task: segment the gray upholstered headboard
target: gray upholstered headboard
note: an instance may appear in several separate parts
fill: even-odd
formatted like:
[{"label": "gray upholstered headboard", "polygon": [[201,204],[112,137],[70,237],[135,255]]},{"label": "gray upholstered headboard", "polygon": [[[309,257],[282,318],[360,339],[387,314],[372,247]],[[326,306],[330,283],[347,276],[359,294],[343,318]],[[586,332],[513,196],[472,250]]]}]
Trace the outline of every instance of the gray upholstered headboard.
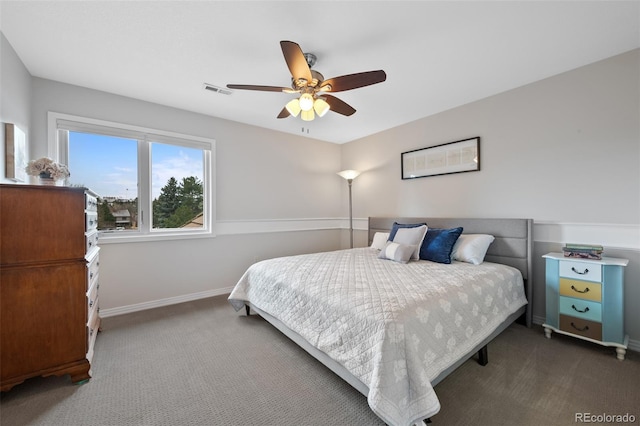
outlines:
[{"label": "gray upholstered headboard", "polygon": [[394,222],[403,223],[427,223],[428,227],[437,228],[451,228],[461,226],[465,234],[490,234],[496,238],[489,247],[485,259],[486,261],[504,264],[514,267],[520,270],[525,281],[525,293],[529,304],[527,308],[526,323],[530,328],[532,321],[532,311],[531,306],[532,302],[533,264],[532,258],[533,254],[533,240],[532,235],[533,219],[473,218],[450,218],[390,217],[369,217],[369,232],[368,237],[370,244],[373,239],[373,235],[377,232],[389,232]]}]

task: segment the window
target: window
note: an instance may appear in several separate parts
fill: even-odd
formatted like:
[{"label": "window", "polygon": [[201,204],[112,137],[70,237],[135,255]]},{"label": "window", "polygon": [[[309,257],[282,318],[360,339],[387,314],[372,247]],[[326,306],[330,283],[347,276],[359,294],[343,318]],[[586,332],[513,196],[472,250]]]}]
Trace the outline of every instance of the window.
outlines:
[{"label": "window", "polygon": [[214,219],[213,176],[212,169],[215,141],[208,139],[92,119],[49,112],[50,144],[50,156],[68,165],[71,172],[69,185],[89,187],[99,195],[98,224],[102,242],[212,236]]}]

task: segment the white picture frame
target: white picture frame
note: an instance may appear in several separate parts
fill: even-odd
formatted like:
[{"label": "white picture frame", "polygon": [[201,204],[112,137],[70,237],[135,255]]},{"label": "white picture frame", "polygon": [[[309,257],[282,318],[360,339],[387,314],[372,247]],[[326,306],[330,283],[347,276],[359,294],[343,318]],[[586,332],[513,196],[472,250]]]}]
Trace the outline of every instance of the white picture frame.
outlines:
[{"label": "white picture frame", "polygon": [[11,123],[5,123],[5,172],[6,178],[18,182],[27,182],[27,174],[25,168],[27,164],[26,151],[26,133],[16,125]]}]

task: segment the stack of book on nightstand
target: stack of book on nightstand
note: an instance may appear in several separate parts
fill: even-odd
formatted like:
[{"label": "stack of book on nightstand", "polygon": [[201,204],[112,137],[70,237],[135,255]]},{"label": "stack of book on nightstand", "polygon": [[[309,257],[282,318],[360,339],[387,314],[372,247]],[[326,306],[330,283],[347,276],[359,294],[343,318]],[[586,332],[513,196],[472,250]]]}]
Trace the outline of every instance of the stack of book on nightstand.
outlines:
[{"label": "stack of book on nightstand", "polygon": [[565,257],[569,257],[600,260],[602,259],[603,246],[599,245],[583,244],[571,244],[567,243],[563,249],[563,253]]}]

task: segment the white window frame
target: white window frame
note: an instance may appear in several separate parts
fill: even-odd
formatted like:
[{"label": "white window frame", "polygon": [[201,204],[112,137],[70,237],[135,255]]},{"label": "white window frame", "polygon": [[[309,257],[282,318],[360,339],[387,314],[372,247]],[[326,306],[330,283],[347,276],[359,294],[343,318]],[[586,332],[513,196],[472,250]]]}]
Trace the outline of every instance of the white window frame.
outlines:
[{"label": "white window frame", "polygon": [[[48,111],[48,156],[58,162],[68,164],[68,142],[67,133],[58,129],[101,134],[129,138],[138,140],[138,210],[141,217],[141,223],[136,231],[116,232],[99,232],[100,244],[185,239],[215,237],[215,174],[212,168],[215,164],[215,140],[206,138],[119,123]],[[150,145],[155,142],[186,146],[192,148],[203,149],[203,193],[205,200],[203,207],[203,228],[175,229],[153,229],[151,221],[153,209],[152,204],[151,156]]]}]

